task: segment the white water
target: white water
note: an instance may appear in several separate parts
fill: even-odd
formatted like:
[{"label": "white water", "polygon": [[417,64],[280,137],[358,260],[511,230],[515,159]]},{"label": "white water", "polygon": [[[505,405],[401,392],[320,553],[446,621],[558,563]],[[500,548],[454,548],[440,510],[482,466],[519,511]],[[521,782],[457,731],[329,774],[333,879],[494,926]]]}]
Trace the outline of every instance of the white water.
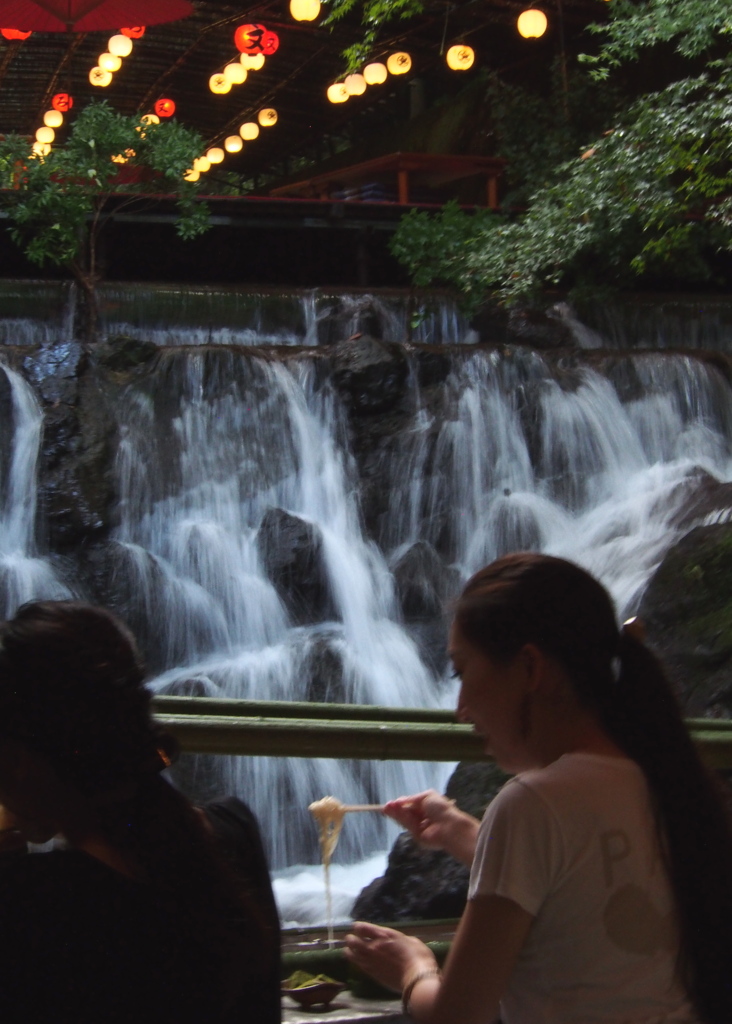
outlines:
[{"label": "white water", "polygon": [[[139,611],[160,638],[159,659],[165,667],[154,683],[155,689],[261,699],[308,700],[314,660],[325,649],[341,671],[329,700],[427,707],[450,702],[450,683],[433,677],[401,623],[389,566],[416,540],[431,541],[463,578],[490,559],[516,548],[540,549],[576,560],[605,580],[623,615],[632,611],[650,574],[678,535],[673,518],[694,490],[699,468],[724,481],[732,478],[732,405],[729,385],[714,368],[688,357],[632,356],[616,361],[609,378],[588,367],[554,374],[540,356],[527,350],[454,352],[453,371],[443,386],[423,392],[412,373],[413,419],[381,469],[392,507],[378,545],[362,531],[357,482],[343,415],[323,368],[308,360],[274,363],[227,350],[181,349],[163,354],[154,375],[129,388],[116,412],[121,430],[116,469],[120,496],[116,540],[121,566],[138,597]],[[276,758],[221,758],[221,791],[238,792],[257,812],[277,875],[276,892],[288,924],[323,920],[324,900],[315,826],[305,808],[329,792],[350,803],[374,802],[445,781],[449,766]],[[29,598],[69,596],[35,546],[36,469],[42,414],[28,385],[5,367],[11,401],[1,485],[0,561],[6,614]],[[295,626],[261,564],[256,537],[263,516],[270,506],[285,509],[314,526],[322,539],[323,562],[333,613],[331,622]],[[376,815],[362,815],[345,826],[333,866],[335,919],[346,917],[354,896],[381,868],[395,830]]]},{"label": "white water", "polygon": [[36,521],[37,463],[43,419],[41,410],[32,390],[18,373],[0,363],[0,370],[6,378],[10,394],[10,421],[3,424],[3,437],[6,441],[3,477],[0,481],[2,500],[0,507],[0,597],[2,601],[1,615],[5,618],[14,613],[18,606],[32,599],[60,599],[70,597],[70,592],[57,578],[48,562],[38,555],[35,539]]}]

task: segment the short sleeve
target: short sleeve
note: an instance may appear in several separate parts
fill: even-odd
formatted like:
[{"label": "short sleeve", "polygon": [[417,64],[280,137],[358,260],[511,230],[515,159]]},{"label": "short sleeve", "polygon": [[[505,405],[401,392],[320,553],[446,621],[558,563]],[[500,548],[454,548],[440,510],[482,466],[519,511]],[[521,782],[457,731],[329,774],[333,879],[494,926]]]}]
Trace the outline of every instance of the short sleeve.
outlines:
[{"label": "short sleeve", "polygon": [[509,781],[489,805],[482,821],[471,871],[468,898],[473,899],[481,895],[499,895],[512,900],[533,916],[537,915],[545,899],[552,889],[561,869],[563,848],[561,832],[553,812],[531,788],[517,778]]}]

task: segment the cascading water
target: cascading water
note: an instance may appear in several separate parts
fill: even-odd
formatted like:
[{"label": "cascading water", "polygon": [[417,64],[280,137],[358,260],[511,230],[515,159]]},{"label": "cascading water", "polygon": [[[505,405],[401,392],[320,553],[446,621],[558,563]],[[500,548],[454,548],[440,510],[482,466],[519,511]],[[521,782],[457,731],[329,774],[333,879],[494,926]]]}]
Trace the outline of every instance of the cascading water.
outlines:
[{"label": "cascading water", "polygon": [[43,418],[42,412],[31,388],[18,373],[0,363],[7,389],[3,411],[3,443],[0,484],[2,499],[0,507],[0,597],[4,619],[15,612],[18,606],[32,599],[59,599],[71,596],[69,591],[57,578],[48,562],[38,555],[35,539],[36,521],[37,465]]}]

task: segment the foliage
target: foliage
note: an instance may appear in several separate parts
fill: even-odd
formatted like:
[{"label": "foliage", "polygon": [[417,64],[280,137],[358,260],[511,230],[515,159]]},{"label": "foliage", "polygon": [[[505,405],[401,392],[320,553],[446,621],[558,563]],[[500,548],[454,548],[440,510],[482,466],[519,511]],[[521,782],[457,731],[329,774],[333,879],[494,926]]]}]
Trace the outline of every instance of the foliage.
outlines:
[{"label": "foliage", "polygon": [[374,48],[381,27],[391,21],[398,20],[408,20],[424,12],[423,0],[325,0],[329,7],[329,13],[322,24],[329,25],[346,18],[354,12],[360,13],[361,29],[361,38],[343,52],[347,72],[358,71],[369,58]]},{"label": "foliage", "polygon": [[[113,195],[132,197],[142,194],[161,193],[176,196],[179,213],[177,232],[184,239],[195,237],[208,227],[208,209],[195,202],[196,184],[183,181],[183,175],[202,150],[202,141],[196,133],[173,121],[149,126],[136,117],[122,116],[104,102],[90,104],[75,118],[64,145],[56,147],[44,158],[34,157],[29,140],[12,135],[0,144],[0,179],[4,189],[0,201],[11,222],[11,235],[32,262],[42,265],[47,262],[69,266],[76,274],[95,273],[94,258],[96,237],[105,220],[105,206]],[[128,163],[113,163],[112,157],[129,154]]]},{"label": "foliage", "polygon": [[[492,220],[470,224],[467,215],[457,222],[455,209],[447,208],[428,224],[426,215],[414,214],[404,219],[394,240],[394,251],[423,285],[437,281],[454,283],[474,306],[479,295],[496,288],[507,302],[534,300],[545,286],[629,285],[641,275],[656,277],[663,274],[695,280],[713,278],[712,254],[732,249],[732,65],[715,53],[713,46],[732,30],[732,14],[728,0],[614,0],[612,22],[595,29],[606,33],[606,42],[596,62],[596,73],[601,77],[624,59],[639,59],[644,49],[656,42],[674,43],[681,59],[709,52],[705,72],[674,81],[664,89],[640,97],[615,113],[612,130],[600,136],[582,155],[555,163],[538,183],[524,214],[510,221]],[[427,247],[440,254],[430,273],[423,260]],[[532,162],[531,147],[521,156],[519,137],[512,159]],[[443,250],[439,244],[442,231],[448,240]],[[458,236],[458,223],[463,223],[462,241]]]}]

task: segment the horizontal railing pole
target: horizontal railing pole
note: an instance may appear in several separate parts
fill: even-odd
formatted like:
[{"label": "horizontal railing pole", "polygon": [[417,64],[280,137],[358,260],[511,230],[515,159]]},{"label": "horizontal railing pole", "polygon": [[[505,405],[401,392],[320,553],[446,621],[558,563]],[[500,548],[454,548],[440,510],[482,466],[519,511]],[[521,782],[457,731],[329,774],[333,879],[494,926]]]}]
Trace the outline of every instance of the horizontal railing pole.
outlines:
[{"label": "horizontal railing pole", "polygon": [[158,695],[153,697],[154,712],[168,715],[191,714],[202,714],[214,716],[232,716],[363,721],[381,721],[455,723],[455,712],[449,709],[417,708],[371,705],[335,704],[320,702],[258,701],[251,700]]},{"label": "horizontal railing pole", "polygon": [[[287,718],[282,711],[279,716],[228,714],[171,714],[158,711],[156,720],[177,737],[184,751],[197,753],[317,758],[441,761],[488,761],[492,759],[482,751],[482,742],[470,726],[448,721],[428,722],[403,720],[306,718],[296,715],[303,705],[286,705],[291,711]],[[709,765],[717,769],[732,769],[732,722],[724,724],[719,720],[694,719],[688,721],[691,734]],[[340,709],[360,710],[356,706],[340,705]],[[330,709],[331,705],[320,705],[320,709]],[[257,701],[258,710],[266,706]],[[188,698],[196,702],[206,698]],[[162,705],[156,700],[156,710]]]}]

